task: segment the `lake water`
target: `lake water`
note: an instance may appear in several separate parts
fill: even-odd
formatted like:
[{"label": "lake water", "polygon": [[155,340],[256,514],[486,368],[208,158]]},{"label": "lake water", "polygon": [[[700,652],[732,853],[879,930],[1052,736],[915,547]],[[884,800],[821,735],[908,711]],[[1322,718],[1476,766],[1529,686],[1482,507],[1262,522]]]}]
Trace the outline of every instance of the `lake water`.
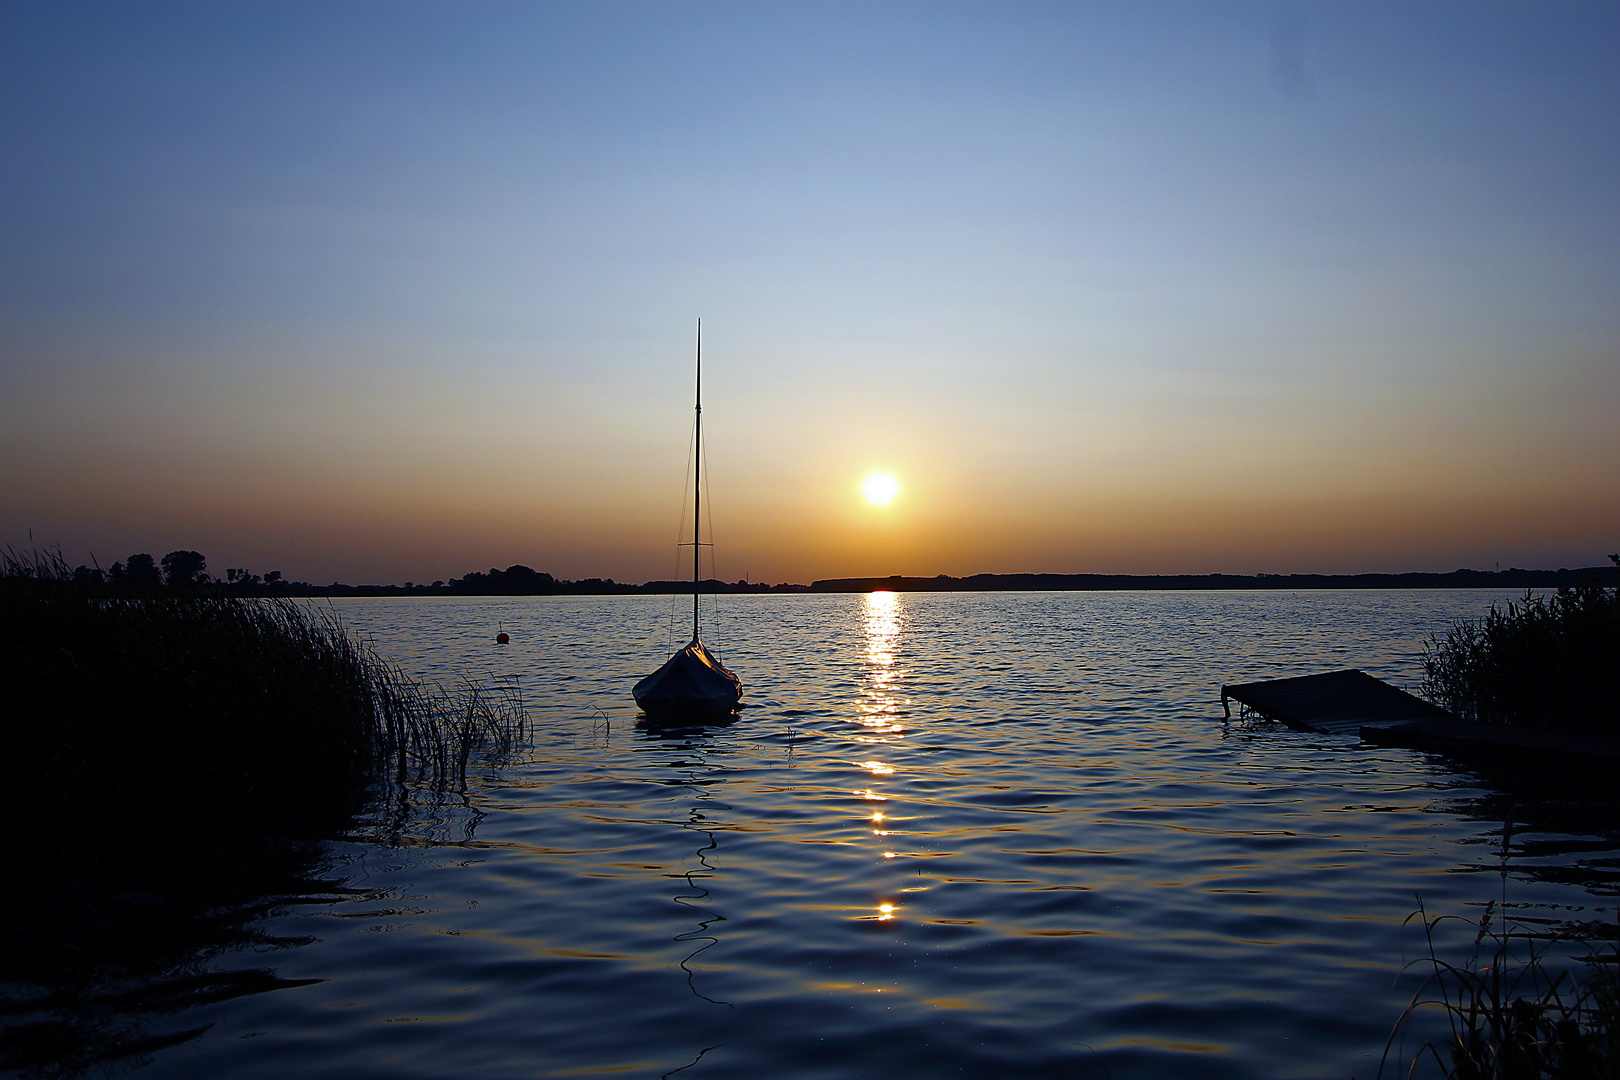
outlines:
[{"label": "lake water", "polygon": [[[202,1036],[147,1056],[140,1077],[792,1077],[1370,1077],[1417,980],[1401,966],[1424,951],[1417,927],[1401,928],[1420,896],[1430,912],[1477,916],[1486,901],[1504,896],[1523,919],[1613,919],[1616,834],[1541,821],[1475,776],[1433,756],[1221,719],[1220,684],[1355,666],[1416,690],[1425,636],[1485,611],[1499,592],[900,594],[721,597],[706,636],[746,683],[748,707],[731,726],[674,735],[639,728],[628,688],[682,642],[680,602],[654,597],[338,601],[341,619],[413,675],[519,681],[536,731],[532,750],[500,770],[483,770],[463,800],[417,806],[393,843],[334,843],[329,877],[352,891],[281,906],[263,921],[265,946],[208,957],[210,967],[263,967],[311,983],[192,1008],[154,1021],[156,1031],[208,1027]],[[1518,818],[1505,878],[1498,853],[1503,816]]]}]

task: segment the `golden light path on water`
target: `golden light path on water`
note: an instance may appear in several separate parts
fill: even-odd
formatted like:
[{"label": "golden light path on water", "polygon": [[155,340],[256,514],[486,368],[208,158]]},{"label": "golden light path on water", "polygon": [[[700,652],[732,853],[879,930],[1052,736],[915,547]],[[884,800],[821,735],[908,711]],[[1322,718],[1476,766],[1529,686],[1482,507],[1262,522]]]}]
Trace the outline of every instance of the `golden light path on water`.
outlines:
[{"label": "golden light path on water", "polygon": [[[861,698],[857,705],[860,724],[867,730],[856,741],[880,745],[891,743],[903,737],[906,731],[897,718],[902,715],[908,703],[898,689],[904,674],[895,665],[902,631],[902,609],[896,594],[889,591],[876,591],[866,595],[862,623],[866,647],[867,670]],[[875,777],[889,777],[895,774],[895,767],[876,759],[858,763]],[[892,921],[899,905],[885,897],[877,905],[878,921]],[[889,837],[895,830],[878,827],[887,817],[883,812],[874,812],[871,818],[874,837]],[[898,858],[898,852],[882,851],[881,858],[888,861]],[[882,797],[868,790],[858,793],[869,799]]]}]

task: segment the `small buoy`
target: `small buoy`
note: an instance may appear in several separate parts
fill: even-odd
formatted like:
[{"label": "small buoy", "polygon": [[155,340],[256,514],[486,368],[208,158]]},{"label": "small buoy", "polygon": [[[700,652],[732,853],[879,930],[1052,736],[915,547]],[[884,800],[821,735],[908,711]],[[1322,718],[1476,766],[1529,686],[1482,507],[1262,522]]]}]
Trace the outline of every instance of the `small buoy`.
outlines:
[{"label": "small buoy", "polygon": [[496,642],[499,644],[508,644],[510,639],[508,634],[504,632],[497,633]]}]

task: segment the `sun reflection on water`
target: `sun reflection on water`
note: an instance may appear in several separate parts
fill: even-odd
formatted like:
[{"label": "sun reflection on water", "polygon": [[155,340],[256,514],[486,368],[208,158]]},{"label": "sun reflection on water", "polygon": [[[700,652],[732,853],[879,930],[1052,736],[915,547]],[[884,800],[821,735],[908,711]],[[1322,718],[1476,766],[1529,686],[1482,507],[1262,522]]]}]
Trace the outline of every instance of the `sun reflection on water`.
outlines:
[{"label": "sun reflection on water", "polygon": [[894,684],[902,680],[903,675],[896,665],[896,655],[902,631],[902,609],[897,593],[879,591],[867,594],[862,623],[865,637],[867,658],[866,687],[857,708],[861,715],[860,722],[875,733],[898,734],[904,729],[895,719],[909,702],[894,693]]},{"label": "sun reflection on water", "polygon": [[[879,591],[867,594],[862,620],[866,649],[866,666],[861,694],[856,704],[856,721],[863,729],[861,734],[853,736],[855,742],[865,744],[897,744],[905,735],[905,726],[898,719],[912,703],[898,692],[905,675],[898,662],[902,641],[904,607],[899,596],[892,592]],[[892,777],[898,769],[895,764],[874,758],[858,763],[875,777]],[[869,827],[873,838],[888,838],[893,830],[884,827],[886,815],[879,810],[870,813]],[[896,904],[885,900],[878,903],[876,922],[894,922]],[[886,797],[869,789],[860,794],[868,801],[886,801]],[[881,861],[887,863],[900,857],[896,851],[881,851]],[[889,891],[896,883],[892,882],[882,890]]]}]

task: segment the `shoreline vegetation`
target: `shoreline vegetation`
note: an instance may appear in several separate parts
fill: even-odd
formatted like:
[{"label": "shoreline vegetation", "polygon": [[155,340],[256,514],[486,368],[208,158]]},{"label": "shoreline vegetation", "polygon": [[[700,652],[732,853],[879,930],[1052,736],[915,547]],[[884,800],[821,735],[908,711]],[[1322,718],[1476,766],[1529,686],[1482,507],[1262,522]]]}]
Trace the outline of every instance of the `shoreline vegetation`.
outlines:
[{"label": "shoreline vegetation", "polygon": [[144,1020],[195,1005],[289,985],[270,969],[204,970],[198,959],[244,944],[257,953],[288,946],[255,930],[256,921],[280,903],[348,890],[329,879],[325,839],[387,831],[420,805],[458,799],[473,763],[496,765],[527,736],[527,718],[517,693],[467,684],[454,691],[410,680],[343,628],[333,613],[288,599],[235,596],[200,579],[201,558],[190,581],[137,581],[119,593],[76,576],[56,552],[0,552],[0,678],[6,688],[7,753],[0,757],[0,811],[12,825],[11,862],[26,869],[27,885],[0,894],[7,944],[0,961],[0,1067],[71,1076],[148,1057],[156,1049],[195,1037],[203,1028],[152,1037]]},{"label": "shoreline vegetation", "polygon": [[[1419,909],[1407,918],[1423,928],[1426,953],[1410,966],[1429,971],[1392,1031],[1378,1075],[1390,1064],[1397,1076],[1418,1076],[1426,1059],[1445,1080],[1611,1080],[1620,1068],[1620,924],[1578,923],[1557,927],[1511,922],[1496,900],[1489,901],[1477,923],[1472,949],[1454,959],[1443,959],[1435,941],[1435,929],[1445,921],[1469,922],[1458,916],[1430,916],[1419,900]],[[1419,1011],[1439,1011],[1446,1022],[1446,1034],[1419,1047],[1408,1057],[1396,1050]]]},{"label": "shoreline vegetation", "polygon": [[334,614],[286,599],[252,599],[197,583],[122,595],[86,584],[55,553],[0,553],[0,682],[7,688],[7,753],[0,757],[0,812],[20,827],[13,843],[32,880],[92,902],[98,889],[164,891],[163,881],[188,879],[215,854],[263,852],[342,833],[380,796],[407,787],[449,792],[463,787],[474,754],[500,756],[526,737],[526,718],[517,695],[468,684],[454,691],[411,680],[345,631]]},{"label": "shoreline vegetation", "polygon": [[[1195,574],[1159,575],[1035,573],[837,578],[816,580],[808,584],[705,580],[696,585],[702,593],[741,594],[772,593],[849,593],[874,592],[1278,590],[1486,588],[1511,589],[1554,589],[1594,581],[1611,588],[1620,587],[1620,570],[1613,566],[1549,570],[1512,569],[1496,571],[1461,569],[1443,573],[1285,574]],[[149,554],[134,554],[106,569],[82,564],[67,574],[81,589],[103,596],[133,597],[208,587],[230,596],[292,598],[348,596],[495,596],[676,594],[691,593],[694,583],[684,580],[656,580],[638,584],[593,577],[571,581],[519,564],[427,583],[381,584],[317,584],[286,579],[280,570],[259,574],[244,568],[228,568],[223,578],[209,576],[205,556],[195,551],[174,551],[157,561]]]},{"label": "shoreline vegetation", "polygon": [[[1620,673],[1620,586],[1608,590],[1594,577],[1543,596],[1527,591],[1521,600],[1493,606],[1482,620],[1456,623],[1444,637],[1432,636],[1424,648],[1423,695],[1464,722],[1610,737],[1620,735],[1620,694],[1616,694],[1616,678]],[[1620,570],[1620,554],[1610,558]]]},{"label": "shoreline vegetation", "polygon": [[[1510,918],[1509,882],[1514,870],[1510,857],[1515,824],[1511,816],[1502,825],[1499,854],[1500,896],[1489,900],[1476,920],[1453,915],[1431,916],[1418,896],[1418,908],[1405,922],[1421,925],[1425,950],[1405,968],[1428,972],[1392,1029],[1376,1075],[1424,1076],[1428,1064],[1445,1080],[1608,1080],[1620,1074],[1620,916],[1609,920],[1575,918],[1559,922]],[[1405,1040],[1418,1014],[1439,1012],[1445,1030],[1408,1053]],[[1441,950],[1436,931],[1449,922],[1474,931],[1471,948]]]},{"label": "shoreline vegetation", "polygon": [[322,827],[347,820],[378,783],[415,783],[448,790],[460,783],[475,749],[508,750],[526,731],[520,700],[468,683],[455,692],[410,679],[341,627],[335,614],[285,599],[244,597],[195,578],[118,591],[85,582],[56,553],[0,553],[0,671],[15,718],[0,799],[36,808],[49,804],[59,820],[89,806],[91,815],[136,796],[145,804],[165,803],[184,818],[199,795],[213,815],[272,807],[281,822]]}]

